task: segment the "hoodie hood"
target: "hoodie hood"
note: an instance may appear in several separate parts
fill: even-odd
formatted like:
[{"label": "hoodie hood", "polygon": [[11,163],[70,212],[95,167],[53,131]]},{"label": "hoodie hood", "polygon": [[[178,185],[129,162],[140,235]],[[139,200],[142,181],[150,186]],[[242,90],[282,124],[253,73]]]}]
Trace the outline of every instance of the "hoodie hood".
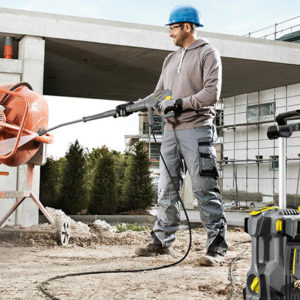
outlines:
[{"label": "hoodie hood", "polygon": [[196,48],[201,47],[207,44],[209,44],[209,41],[208,40],[203,38],[199,38],[187,47],[186,50],[192,50]]}]

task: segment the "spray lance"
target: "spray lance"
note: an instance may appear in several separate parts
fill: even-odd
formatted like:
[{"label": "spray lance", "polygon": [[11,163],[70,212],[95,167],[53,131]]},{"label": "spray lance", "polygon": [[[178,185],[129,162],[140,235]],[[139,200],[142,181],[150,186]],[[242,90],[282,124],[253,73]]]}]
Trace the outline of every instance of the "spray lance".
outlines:
[{"label": "spray lance", "polygon": [[[174,117],[175,113],[169,110],[173,107],[168,107],[169,111],[165,114],[160,111],[159,107],[159,103],[164,100],[171,100],[171,90],[164,90],[162,91],[153,93],[146,97],[141,99],[134,103],[130,102],[123,105],[126,115],[128,115],[134,112],[148,111],[148,118],[149,126],[153,126],[153,111],[156,111],[157,114],[164,118]],[[62,127],[81,122],[86,122],[103,118],[112,117],[110,116],[116,117],[120,116],[117,109],[113,109],[105,112],[89,116],[76,120],[60,124],[54,127],[50,128],[46,130],[41,130],[37,133],[41,136],[51,131]]]}]

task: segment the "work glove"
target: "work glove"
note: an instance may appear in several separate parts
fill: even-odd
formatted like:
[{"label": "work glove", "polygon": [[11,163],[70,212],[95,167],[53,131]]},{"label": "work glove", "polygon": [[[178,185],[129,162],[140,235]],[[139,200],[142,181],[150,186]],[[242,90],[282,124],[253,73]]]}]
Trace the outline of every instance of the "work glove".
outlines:
[{"label": "work glove", "polygon": [[161,101],[158,105],[160,110],[163,114],[167,114],[168,112],[173,111],[176,113],[180,113],[183,111],[182,104],[182,99],[178,99],[174,100],[165,100]]},{"label": "work glove", "polygon": [[127,103],[116,106],[116,114],[115,112],[114,118],[120,117],[124,117],[129,115],[133,113],[132,112],[128,112],[126,111],[126,107],[127,107],[133,104],[133,102],[127,102]]}]

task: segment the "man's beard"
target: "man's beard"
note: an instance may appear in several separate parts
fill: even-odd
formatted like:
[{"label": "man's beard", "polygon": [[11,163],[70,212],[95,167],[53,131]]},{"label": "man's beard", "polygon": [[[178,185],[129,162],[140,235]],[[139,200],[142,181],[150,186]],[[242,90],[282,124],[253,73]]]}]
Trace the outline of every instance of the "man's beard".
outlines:
[{"label": "man's beard", "polygon": [[186,33],[185,35],[184,33],[180,38],[176,39],[175,44],[176,46],[183,47],[185,41],[187,37]]}]

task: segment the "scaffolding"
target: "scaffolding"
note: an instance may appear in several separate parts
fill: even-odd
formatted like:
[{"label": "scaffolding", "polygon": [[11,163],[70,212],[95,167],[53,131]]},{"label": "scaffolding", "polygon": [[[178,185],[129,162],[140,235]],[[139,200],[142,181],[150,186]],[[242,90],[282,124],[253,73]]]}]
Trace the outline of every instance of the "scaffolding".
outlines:
[{"label": "scaffolding", "polygon": [[[289,86],[283,86],[283,87],[260,91],[254,93],[235,96],[223,100],[224,120],[222,125],[217,126],[218,130],[222,130],[222,135],[220,142],[223,146],[222,157],[218,161],[222,184],[222,189],[223,195],[231,191],[231,195],[237,206],[241,200],[241,194],[243,195],[247,205],[247,199],[255,198],[259,201],[266,200],[269,196],[270,202],[274,203],[277,198],[278,190],[278,160],[276,140],[268,140],[266,132],[269,125],[275,124],[275,116],[280,112],[291,110],[298,108],[297,103],[300,103],[300,86],[296,87],[297,93],[288,93]],[[299,197],[300,165],[297,169],[295,162],[300,160],[299,153],[296,152],[300,145],[300,135],[295,135],[288,139],[287,148],[288,153],[287,166],[289,170],[287,178],[290,188],[287,192],[293,196],[295,205]],[[252,113],[254,107],[256,110],[256,115]],[[259,109],[262,107],[261,115]]]},{"label": "scaffolding", "polygon": [[[298,108],[300,101],[300,84],[296,84],[250,93],[222,99],[218,111],[216,127],[220,136],[216,145],[217,151],[217,158],[220,174],[219,182],[224,199],[235,200],[237,206],[243,203],[249,204],[258,201],[266,201],[273,204],[278,198],[278,158],[277,141],[267,139],[267,128],[271,125],[275,125],[275,116],[279,113]],[[300,134],[295,133],[287,142],[288,157],[287,161],[288,173],[287,180],[289,188],[288,193],[294,197],[295,202],[299,200],[300,178],[300,159],[299,155],[300,139]],[[148,143],[149,157],[153,169],[159,168],[159,154],[147,126],[147,115],[140,119],[140,137]],[[158,143],[161,144],[163,129],[163,121],[159,119],[157,125]]]}]

